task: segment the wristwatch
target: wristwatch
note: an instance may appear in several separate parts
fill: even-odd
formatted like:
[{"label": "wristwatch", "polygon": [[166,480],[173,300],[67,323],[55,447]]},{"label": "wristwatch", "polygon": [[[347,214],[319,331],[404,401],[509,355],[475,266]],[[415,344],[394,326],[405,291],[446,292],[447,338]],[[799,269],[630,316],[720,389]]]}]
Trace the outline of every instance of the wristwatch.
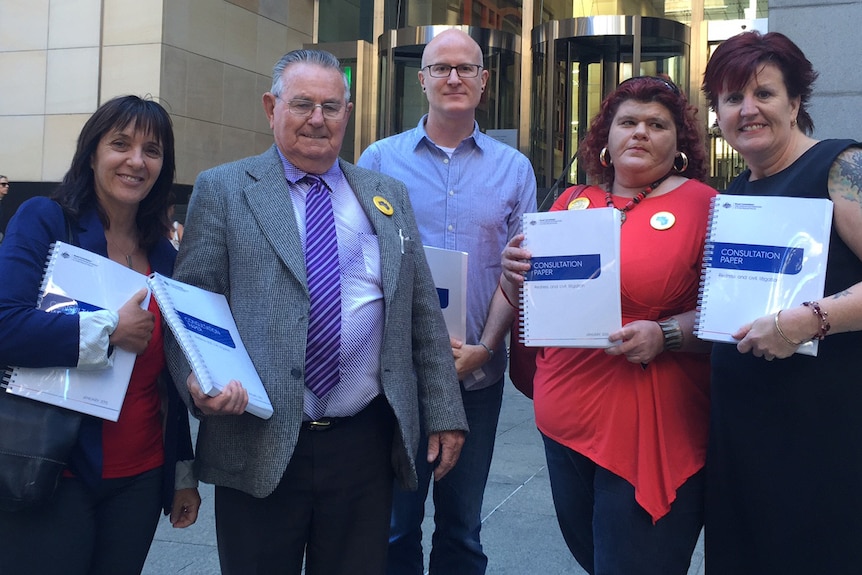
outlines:
[{"label": "wristwatch", "polygon": [[662,331],[664,339],[664,349],[673,351],[678,350],[682,347],[683,339],[683,334],[677,319],[673,317],[668,318],[657,322]]}]

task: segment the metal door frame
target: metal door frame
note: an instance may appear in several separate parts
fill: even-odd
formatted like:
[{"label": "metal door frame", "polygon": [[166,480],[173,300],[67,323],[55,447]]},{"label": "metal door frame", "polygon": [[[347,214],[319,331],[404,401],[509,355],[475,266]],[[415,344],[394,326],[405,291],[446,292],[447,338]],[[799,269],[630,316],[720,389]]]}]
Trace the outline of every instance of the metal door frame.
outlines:
[{"label": "metal door frame", "polygon": [[[637,16],[592,16],[587,17],[548,21],[532,30],[532,52],[543,56],[544,76],[546,82],[553,81],[553,67],[557,60],[557,40],[604,36],[630,37],[632,42],[632,70],[641,70],[642,44],[644,38],[660,38],[680,43],[688,47],[689,63],[690,69],[691,29],[681,22],[661,18]],[[544,107],[548,110],[553,110],[555,105],[555,91],[549,87],[545,91]],[[544,134],[549,139],[554,132],[554,114],[545,114]],[[545,174],[555,174],[553,151],[543,158]],[[616,83],[608,74],[604,74],[602,91],[604,96],[615,88]],[[680,87],[687,93],[687,78]],[[569,156],[573,155],[573,150],[565,150]],[[535,116],[531,110],[531,118]]]}]

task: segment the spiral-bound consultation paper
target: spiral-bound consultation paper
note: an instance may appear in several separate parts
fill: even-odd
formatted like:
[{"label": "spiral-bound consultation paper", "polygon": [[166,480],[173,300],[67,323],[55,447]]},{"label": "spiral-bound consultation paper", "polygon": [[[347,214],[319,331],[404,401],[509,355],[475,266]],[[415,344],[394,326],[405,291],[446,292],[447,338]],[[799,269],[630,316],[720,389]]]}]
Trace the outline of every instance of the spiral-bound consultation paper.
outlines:
[{"label": "spiral-bound consultation paper", "polygon": [[[767,196],[718,195],[712,201],[694,334],[702,339],[719,342],[736,343],[731,335],[744,325],[760,318],[823,296],[833,208],[832,202],[826,199]],[[799,346],[795,353],[816,356],[818,341],[812,340]]]},{"label": "spiral-bound consultation paper", "polygon": [[264,419],[271,417],[273,409],[263,384],[243,344],[226,298],[223,294],[216,293],[172,279],[154,272],[147,280],[163,315],[192,369],[203,391],[211,396],[216,396],[232,380],[238,380],[248,392],[249,403],[245,411]]},{"label": "spiral-bound consultation paper", "polygon": [[522,340],[525,346],[555,347],[606,348],[612,345],[608,338],[609,334],[621,328],[620,271],[620,212],[612,208],[529,213],[523,215],[524,247],[532,253],[531,266],[521,291],[521,316]]},{"label": "spiral-bound consultation paper", "polygon": [[[116,311],[141,289],[147,287],[146,276],[107,258],[63,242],[55,242],[50,250],[36,307],[48,313],[76,314],[82,311],[93,311],[104,309]],[[112,353],[112,366],[102,369],[55,368],[33,368],[13,367],[4,378],[7,392],[114,421],[118,420],[136,358],[134,353],[117,348]],[[148,297],[143,303],[143,307],[148,306]]]},{"label": "spiral-bound consultation paper", "polygon": [[466,252],[450,250],[428,246],[424,246],[427,259],[438,295],[449,335],[454,338],[466,343],[466,322],[467,274],[468,256]]}]

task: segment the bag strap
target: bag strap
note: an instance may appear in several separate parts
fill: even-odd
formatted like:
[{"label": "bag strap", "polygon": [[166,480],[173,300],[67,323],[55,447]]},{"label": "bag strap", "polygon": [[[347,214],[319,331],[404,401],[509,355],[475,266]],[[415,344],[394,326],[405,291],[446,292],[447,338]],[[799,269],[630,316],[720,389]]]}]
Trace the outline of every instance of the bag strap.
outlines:
[{"label": "bag strap", "polygon": [[66,238],[65,242],[71,245],[75,245],[73,241],[73,235],[72,224],[66,212],[60,203],[55,201],[60,208],[63,215],[66,233]]}]

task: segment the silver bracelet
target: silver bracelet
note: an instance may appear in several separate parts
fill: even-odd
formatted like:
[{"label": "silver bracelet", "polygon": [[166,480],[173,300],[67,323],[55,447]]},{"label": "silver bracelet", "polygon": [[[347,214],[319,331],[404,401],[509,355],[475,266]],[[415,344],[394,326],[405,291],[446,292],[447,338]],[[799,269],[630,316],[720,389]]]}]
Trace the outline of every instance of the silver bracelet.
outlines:
[{"label": "silver bracelet", "polygon": [[671,317],[657,322],[661,329],[664,339],[664,349],[672,351],[678,350],[682,347],[683,341],[683,333],[677,319],[673,317]]},{"label": "silver bracelet", "polygon": [[480,341],[478,345],[482,346],[488,353],[489,357],[489,362],[494,356],[494,351],[488,346],[484,343]]}]

